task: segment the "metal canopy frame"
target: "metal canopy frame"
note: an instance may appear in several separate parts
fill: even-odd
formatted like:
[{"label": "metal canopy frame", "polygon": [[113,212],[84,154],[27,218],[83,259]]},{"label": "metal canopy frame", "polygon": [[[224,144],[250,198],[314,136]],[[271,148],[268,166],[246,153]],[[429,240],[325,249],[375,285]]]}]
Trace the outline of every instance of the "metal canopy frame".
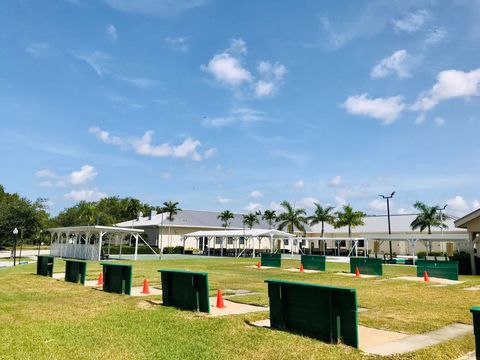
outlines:
[{"label": "metal canopy frame", "polygon": [[[50,254],[54,256],[74,258],[88,260],[96,260],[100,261],[102,256],[102,246],[104,242],[104,238],[107,234],[113,236],[115,244],[120,237],[120,251],[119,256],[122,257],[122,247],[125,237],[129,235],[135,239],[135,247],[134,260],[137,260],[138,254],[138,247],[139,241],[143,241],[150,249],[154,254],[158,255],[145,239],[140,235],[145,231],[141,229],[126,228],[110,226],[96,226],[82,226],[64,227],[50,228],[45,230],[51,233],[51,241]],[[108,241],[108,255],[110,255],[110,248],[111,238]]]}]

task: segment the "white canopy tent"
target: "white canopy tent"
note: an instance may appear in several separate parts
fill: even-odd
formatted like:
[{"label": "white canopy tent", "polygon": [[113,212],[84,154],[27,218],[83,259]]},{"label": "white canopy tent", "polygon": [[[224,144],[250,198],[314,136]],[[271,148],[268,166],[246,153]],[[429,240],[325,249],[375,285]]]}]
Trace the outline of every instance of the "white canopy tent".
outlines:
[{"label": "white canopy tent", "polygon": [[[364,247],[366,248],[366,252],[368,252],[368,242],[365,242],[366,239],[363,237],[359,238],[349,237],[303,237],[298,239],[305,242],[311,254],[311,245],[310,245],[312,241],[334,241],[337,249],[342,241],[347,242],[351,242],[351,247],[350,247],[348,256],[351,256],[354,251],[356,256],[358,256],[359,241],[364,241]],[[324,256],[325,254],[325,246],[324,248]],[[339,256],[338,252],[336,256]]]},{"label": "white canopy tent", "polygon": [[50,255],[55,256],[88,260],[102,260],[102,247],[105,243],[108,244],[108,254],[110,254],[110,243],[120,244],[120,255],[121,257],[123,241],[127,238],[131,242],[132,238],[135,242],[135,247],[134,260],[137,260],[139,241],[143,241],[151,250],[155,255],[156,253],[140,235],[145,230],[128,228],[94,225],[96,226],[79,226],[51,228],[47,229],[51,235]]},{"label": "white canopy tent", "polygon": [[[275,239],[291,239],[295,237],[293,234],[273,229],[238,229],[236,230],[225,230],[203,231],[198,231],[186,234],[182,237],[184,249],[187,238],[195,238],[199,245],[198,247],[201,248],[200,241],[206,239],[207,255],[210,255],[210,243],[213,239],[214,250],[218,238],[221,242],[220,246],[222,250],[226,239],[227,239],[226,248],[228,250],[228,240],[230,240],[232,244],[235,257],[239,257],[248,249],[252,249],[252,257],[255,257],[255,252],[254,239],[258,239],[259,243],[264,238],[270,239],[270,251],[273,252]],[[243,248],[240,248],[240,246],[243,241]],[[223,249],[221,252],[221,256],[223,256]]]}]

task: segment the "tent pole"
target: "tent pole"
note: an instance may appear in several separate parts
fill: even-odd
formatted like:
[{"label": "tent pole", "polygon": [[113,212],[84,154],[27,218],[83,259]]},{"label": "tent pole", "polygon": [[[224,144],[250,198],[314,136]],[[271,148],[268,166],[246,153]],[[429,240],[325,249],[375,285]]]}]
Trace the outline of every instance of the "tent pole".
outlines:
[{"label": "tent pole", "polygon": [[135,253],[134,258],[135,262],[137,260],[138,248],[138,234],[136,234],[134,235],[135,241]]}]

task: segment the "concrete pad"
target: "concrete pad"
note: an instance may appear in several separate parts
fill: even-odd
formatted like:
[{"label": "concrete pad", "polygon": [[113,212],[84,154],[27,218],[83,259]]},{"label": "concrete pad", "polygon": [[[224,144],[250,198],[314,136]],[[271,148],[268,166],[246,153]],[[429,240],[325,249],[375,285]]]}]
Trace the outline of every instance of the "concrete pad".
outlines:
[{"label": "concrete pad", "polygon": [[480,291],[480,285],[471,287],[467,288],[462,289],[464,290],[469,291]]},{"label": "concrete pad", "polygon": [[64,280],[65,278],[65,273],[53,273],[52,276],[53,279],[60,280]]},{"label": "concrete pad", "polygon": [[258,269],[257,266],[258,265],[248,265],[250,266],[245,266],[249,268],[254,268],[260,270],[265,269],[279,269],[281,268],[266,266],[262,266]]},{"label": "concrete pad", "polygon": [[362,349],[364,352],[377,355],[388,356],[396,354],[401,354],[416,351],[426,347],[435,345],[448,340],[468,334],[473,333],[473,326],[469,325],[455,323],[447,326],[427,333],[415,335],[409,335],[399,339],[385,342],[381,344],[365,347]]},{"label": "concrete pad", "polygon": [[131,287],[131,296],[147,296],[158,295],[162,295],[162,290],[155,288],[151,286],[149,288],[150,293],[149,294],[145,294],[141,293],[143,290],[143,286],[138,286],[134,287]]},{"label": "concrete pad", "polygon": [[85,286],[88,287],[103,287],[103,285],[98,285],[98,280],[86,280],[85,282]]},{"label": "concrete pad", "polygon": [[252,323],[251,325],[258,327],[271,328],[270,319],[266,319],[264,320],[260,320]]},{"label": "concrete pad", "polygon": [[229,315],[234,315],[243,314],[262,311],[268,311],[269,308],[264,307],[238,303],[234,302],[224,299],[225,308],[218,308],[211,304],[216,304],[216,297],[212,297],[210,300],[211,307],[210,310],[210,315],[214,317]]},{"label": "concrete pad", "polygon": [[[352,277],[356,277],[356,274],[349,273],[345,273],[341,272],[343,273],[335,273],[333,274],[337,275]],[[375,275],[360,274],[360,278],[375,278],[379,276]]]},{"label": "concrete pad", "polygon": [[369,348],[383,344],[387,342],[402,339],[409,335],[397,332],[376,329],[358,325],[359,341],[359,348],[364,351]]},{"label": "concrete pad", "polygon": [[[464,283],[464,281],[458,281],[440,278],[431,277],[428,279],[430,279],[429,283],[435,283],[447,285],[455,285]],[[422,277],[406,276],[402,276],[404,277],[398,277],[391,279],[394,280],[404,280],[409,281],[424,282],[424,278]]]},{"label": "concrete pad", "polygon": [[[300,273],[300,270],[296,268],[286,268],[288,269],[283,269],[284,271],[295,272]],[[304,269],[304,273],[308,273],[306,274],[313,273],[318,273],[321,271],[306,269]]]}]

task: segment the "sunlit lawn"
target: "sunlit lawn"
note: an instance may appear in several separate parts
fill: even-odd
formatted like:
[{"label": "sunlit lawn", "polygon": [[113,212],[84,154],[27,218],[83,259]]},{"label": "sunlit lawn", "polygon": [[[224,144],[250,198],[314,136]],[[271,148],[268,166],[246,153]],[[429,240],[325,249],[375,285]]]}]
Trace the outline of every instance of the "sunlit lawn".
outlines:
[{"label": "sunlit lawn", "polygon": [[[268,318],[268,312],[215,318],[150,304],[143,298],[110,294],[73,284],[33,275],[35,264],[0,270],[0,358],[49,358],[129,358],[202,359],[225,358],[233,359],[324,358],[371,358],[354,349],[341,345],[329,345],[309,338],[283,332],[253,327],[249,323],[256,320]],[[133,264],[133,286],[140,286],[145,276],[152,286],[160,287],[160,276],[157,270],[161,268],[182,269],[208,272],[211,294],[218,289],[247,289],[258,294],[235,297],[235,301],[264,305],[269,304],[264,279],[281,279],[357,288],[358,305],[369,310],[359,314],[360,325],[409,333],[422,333],[456,322],[471,324],[472,320],[469,310],[472,305],[480,305],[480,292],[460,290],[480,283],[480,277],[460,277],[465,284],[435,288],[431,284],[392,280],[396,276],[415,275],[415,267],[384,266],[384,282],[374,278],[360,279],[336,275],[334,273],[348,270],[348,264],[328,263],[326,273],[307,274],[293,273],[277,269],[258,270],[251,267],[259,260],[247,259],[193,259],[178,260],[123,262]],[[473,336],[467,336],[400,358],[456,358],[474,349]],[[101,269],[99,262],[89,262],[87,279],[97,279]],[[299,261],[283,260],[283,268],[298,267]],[[55,260],[55,272],[64,272],[64,261]],[[161,299],[157,295],[149,299]]]}]

